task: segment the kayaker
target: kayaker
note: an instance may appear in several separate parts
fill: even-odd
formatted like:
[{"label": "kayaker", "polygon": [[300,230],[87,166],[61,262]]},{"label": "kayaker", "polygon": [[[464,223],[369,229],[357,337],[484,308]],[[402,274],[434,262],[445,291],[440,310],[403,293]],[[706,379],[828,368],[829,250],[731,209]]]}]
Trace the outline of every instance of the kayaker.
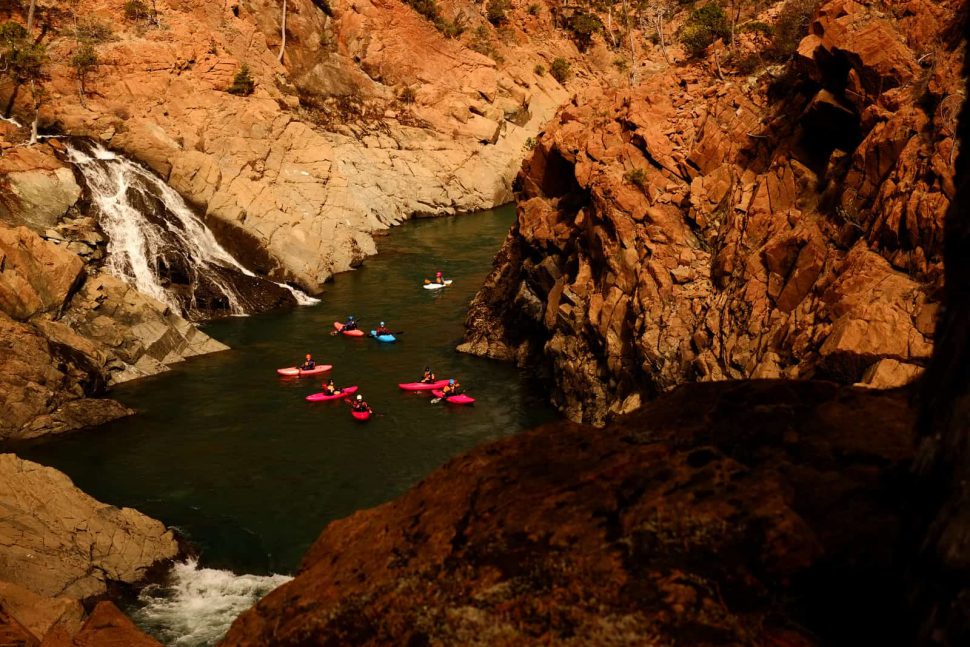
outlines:
[{"label": "kayaker", "polygon": [[372,410],[367,403],[363,400],[362,395],[357,395],[355,399],[352,404],[353,411],[372,413]]},{"label": "kayaker", "polygon": [[328,395],[334,395],[340,393],[343,389],[337,389],[332,378],[323,386],[324,392]]},{"label": "kayaker", "polygon": [[443,275],[441,271],[438,271],[436,274],[435,283],[444,285],[445,281],[443,278]]},{"label": "kayaker", "polygon": [[442,390],[445,398],[461,394],[461,386],[454,378],[450,378],[448,384]]},{"label": "kayaker", "polygon": [[427,384],[432,383],[436,381],[434,372],[429,368],[431,367],[426,367],[424,371],[424,375],[421,381],[421,383]]},{"label": "kayaker", "polygon": [[305,371],[313,370],[315,367],[315,362],[312,358],[311,354],[306,354],[304,363],[298,368]]},{"label": "kayaker", "polygon": [[355,330],[358,328],[358,324],[354,316],[350,315],[344,323],[341,330],[346,331]]},{"label": "kayaker", "polygon": [[392,333],[385,325],[385,321],[381,321],[375,332],[376,336],[391,335]]}]

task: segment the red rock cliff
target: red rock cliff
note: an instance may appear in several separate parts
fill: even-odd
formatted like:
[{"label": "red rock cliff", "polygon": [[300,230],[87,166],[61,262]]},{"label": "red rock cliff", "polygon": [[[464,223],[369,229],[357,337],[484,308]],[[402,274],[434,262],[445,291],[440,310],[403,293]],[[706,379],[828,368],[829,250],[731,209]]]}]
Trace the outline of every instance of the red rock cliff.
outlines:
[{"label": "red rock cliff", "polygon": [[821,7],[789,68],[752,77],[724,76],[717,61],[707,60],[658,73],[633,90],[580,94],[547,128],[518,176],[519,219],[470,311],[464,351],[542,366],[552,380],[554,401],[573,420],[599,423],[683,382],[724,379],[820,377],[881,387],[903,384],[918,374],[930,355],[942,269],[942,222],[954,191],[955,123],[961,100],[961,2],[880,2],[868,6],[837,0]]}]

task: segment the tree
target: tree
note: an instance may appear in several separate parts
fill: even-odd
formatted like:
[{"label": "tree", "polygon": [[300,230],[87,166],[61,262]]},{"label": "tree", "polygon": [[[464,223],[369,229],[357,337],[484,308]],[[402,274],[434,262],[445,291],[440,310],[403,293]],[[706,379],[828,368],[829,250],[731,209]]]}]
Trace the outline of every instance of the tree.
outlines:
[{"label": "tree", "polygon": [[36,144],[38,137],[39,113],[41,106],[46,99],[47,95],[43,88],[37,84],[47,78],[44,66],[47,61],[46,47],[41,43],[34,42],[28,30],[18,23],[10,21],[0,26],[0,72],[7,76],[19,86],[26,83],[30,89],[35,112],[32,124],[30,144]]},{"label": "tree", "polygon": [[281,63],[283,62],[285,46],[286,44],[286,28],[287,6],[287,0],[283,0],[282,5],[281,33],[282,31],[281,40],[281,44],[278,58]]},{"label": "tree", "polygon": [[28,33],[32,32],[34,16],[36,7],[36,0],[30,0],[27,19],[27,24],[26,28]]},{"label": "tree", "polygon": [[231,85],[227,90],[229,93],[242,96],[249,96],[254,90],[255,86],[255,82],[252,78],[248,64],[243,64],[235,76]]}]

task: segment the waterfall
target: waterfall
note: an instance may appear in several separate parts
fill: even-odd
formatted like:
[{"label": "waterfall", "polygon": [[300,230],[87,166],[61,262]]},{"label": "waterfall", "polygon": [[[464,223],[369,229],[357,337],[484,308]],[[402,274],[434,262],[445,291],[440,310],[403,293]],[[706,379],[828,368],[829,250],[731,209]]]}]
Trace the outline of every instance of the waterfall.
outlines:
[{"label": "waterfall", "polygon": [[215,644],[223,637],[235,619],[273,589],[293,578],[281,575],[258,576],[254,575],[237,575],[227,571],[198,567],[197,560],[191,559],[185,562],[175,564],[165,585],[149,585],[139,595],[140,608],[132,614],[136,622],[167,644],[182,647],[201,647]]},{"label": "waterfall", "polygon": [[171,306],[193,320],[215,315],[241,315],[289,303],[309,304],[317,302],[299,291],[258,277],[244,267],[220,245],[213,234],[188,206],[178,193],[157,176],[137,164],[94,143],[67,144],[67,156],[81,174],[97,211],[100,225],[108,239],[106,270],[124,280],[141,292]]}]

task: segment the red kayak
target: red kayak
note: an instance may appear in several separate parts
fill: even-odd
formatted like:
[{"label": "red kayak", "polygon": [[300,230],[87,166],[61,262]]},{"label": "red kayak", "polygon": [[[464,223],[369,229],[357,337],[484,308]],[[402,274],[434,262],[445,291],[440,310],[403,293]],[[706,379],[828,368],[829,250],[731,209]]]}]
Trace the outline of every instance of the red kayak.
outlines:
[{"label": "red kayak", "polygon": [[306,396],[305,400],[312,402],[334,400],[344,398],[350,396],[358,390],[358,386],[354,385],[354,386],[345,387],[333,395],[329,395],[323,392],[313,394]]},{"label": "red kayak", "polygon": [[332,365],[323,365],[316,365],[313,369],[305,370],[295,367],[282,368],[277,369],[277,373],[282,376],[296,376],[300,377],[316,375],[332,370]]},{"label": "red kayak", "polygon": [[429,383],[418,382],[406,383],[402,383],[398,385],[400,389],[407,391],[428,391],[442,388],[448,385],[449,381],[448,379],[444,379]]},{"label": "red kayak", "polygon": [[368,411],[360,411],[352,410],[351,413],[355,419],[360,421],[364,421],[368,420],[372,413]]},{"label": "red kayak", "polygon": [[361,337],[365,336],[364,331],[357,329],[348,330],[344,330],[344,324],[338,322],[334,322],[334,328],[338,331],[347,336],[357,337]]},{"label": "red kayak", "polygon": [[454,395],[447,398],[442,390],[433,390],[432,393],[437,397],[442,398],[447,402],[454,404],[471,404],[475,402],[475,399],[463,394]]}]

